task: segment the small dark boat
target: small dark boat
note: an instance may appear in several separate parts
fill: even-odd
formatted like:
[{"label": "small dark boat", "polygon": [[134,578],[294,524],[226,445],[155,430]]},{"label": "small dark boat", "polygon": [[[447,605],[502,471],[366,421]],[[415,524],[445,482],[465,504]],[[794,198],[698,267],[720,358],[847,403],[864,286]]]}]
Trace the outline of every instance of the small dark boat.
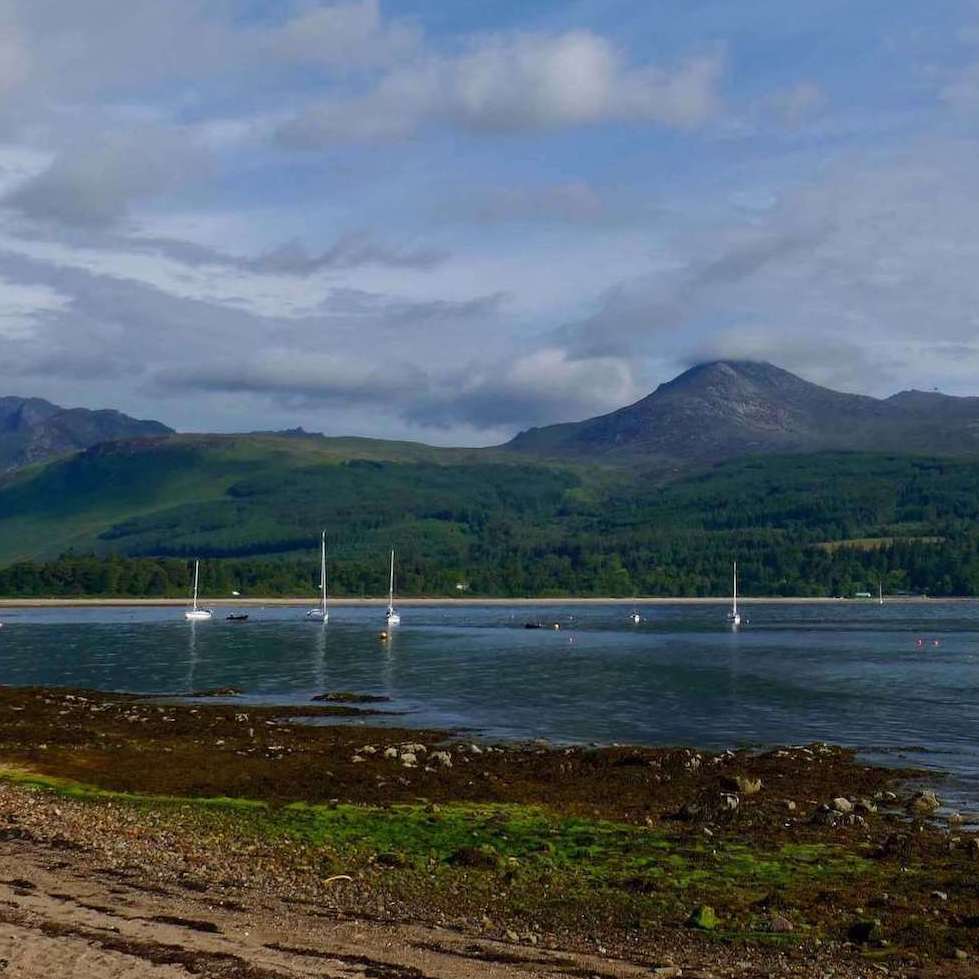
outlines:
[{"label": "small dark boat", "polygon": [[227,621],[247,621],[249,617],[248,613],[240,612],[232,612],[227,615],[226,618]]}]

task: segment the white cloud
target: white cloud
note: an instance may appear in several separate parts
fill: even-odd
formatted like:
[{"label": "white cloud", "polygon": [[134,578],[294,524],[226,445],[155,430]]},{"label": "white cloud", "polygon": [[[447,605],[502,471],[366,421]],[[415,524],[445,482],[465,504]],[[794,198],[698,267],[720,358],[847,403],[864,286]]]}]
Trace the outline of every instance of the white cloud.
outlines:
[{"label": "white cloud", "polygon": [[825,381],[884,395],[894,386],[926,386],[943,360],[945,376],[961,376],[964,362],[973,372],[979,365],[975,342],[979,329],[979,282],[975,275],[979,254],[974,229],[979,221],[979,178],[973,165],[975,144],[918,146],[901,157],[856,155],[843,159],[766,210],[738,216],[733,222],[674,235],[668,250],[675,261],[609,289],[597,313],[557,332],[555,340],[580,357],[636,355],[671,358],[675,364],[720,356],[760,357]]},{"label": "white cloud", "polygon": [[573,360],[561,348],[549,347],[497,362],[473,361],[462,370],[447,373],[435,381],[431,393],[413,397],[402,409],[409,419],[433,427],[451,428],[463,424],[484,429],[523,427],[578,419],[605,412],[634,401],[645,393],[637,382],[627,359],[614,357],[601,357]]},{"label": "white cloud", "polygon": [[422,42],[421,30],[409,23],[384,20],[378,0],[352,0],[323,6],[314,6],[300,12],[277,30],[270,32],[265,44],[275,57],[290,63],[317,66],[341,66],[364,67],[389,64],[414,52]]},{"label": "white cloud", "polygon": [[311,107],[281,128],[285,140],[310,146],[340,138],[402,137],[428,124],[452,124],[476,131],[514,131],[586,125],[618,120],[686,128],[702,125],[719,109],[718,85],[723,65],[720,55],[693,57],[672,68],[629,64],[609,40],[590,31],[573,31],[555,35],[530,34],[483,38],[460,56],[429,56],[387,74],[370,93],[350,98],[328,98]]},{"label": "white cloud", "polygon": [[113,132],[90,133],[83,141],[67,147],[56,156],[47,169],[26,181],[5,196],[0,202],[30,218],[73,225],[97,227],[110,225],[126,217],[132,204],[165,192],[172,192],[207,171],[207,160],[204,153],[189,142],[186,133],[157,127],[140,126]]}]

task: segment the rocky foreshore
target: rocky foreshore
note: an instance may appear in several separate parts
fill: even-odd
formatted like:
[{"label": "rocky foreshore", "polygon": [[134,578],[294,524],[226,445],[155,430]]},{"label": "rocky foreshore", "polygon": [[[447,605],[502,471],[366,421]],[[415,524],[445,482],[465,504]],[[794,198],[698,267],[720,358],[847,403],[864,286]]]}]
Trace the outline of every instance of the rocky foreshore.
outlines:
[{"label": "rocky foreshore", "polygon": [[[844,749],[812,744],[762,752],[489,744],[440,732],[365,726],[371,716],[356,717],[359,696],[333,692],[307,708],[257,708],[233,701],[180,703],[81,691],[0,688],[0,890],[0,955],[16,968],[18,949],[33,941],[38,959],[80,942],[106,959],[85,976],[157,974],[262,977],[352,975],[439,977],[478,975],[603,976],[973,976],[979,951],[979,839],[940,817],[940,790],[919,787],[920,774],[862,765]],[[329,725],[301,721],[333,716]]]}]

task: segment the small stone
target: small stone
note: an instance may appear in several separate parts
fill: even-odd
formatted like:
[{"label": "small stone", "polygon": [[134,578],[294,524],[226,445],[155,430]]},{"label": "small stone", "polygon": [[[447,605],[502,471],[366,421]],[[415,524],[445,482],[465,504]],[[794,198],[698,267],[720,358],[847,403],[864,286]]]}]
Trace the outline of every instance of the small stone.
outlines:
[{"label": "small stone", "polygon": [[722,812],[726,812],[730,813],[738,810],[740,806],[740,799],[737,794],[729,793],[721,793],[719,800],[719,808]]},{"label": "small stone", "polygon": [[396,747],[388,747],[383,753],[384,758],[393,760],[398,758],[399,753]]},{"label": "small stone", "polygon": [[404,751],[401,755],[401,762],[404,767],[415,767],[417,763],[417,756],[412,752]]},{"label": "small stone", "polygon": [[963,961],[967,960],[969,956],[965,950],[960,948],[956,948],[953,952],[953,956],[956,960]]},{"label": "small stone", "polygon": [[362,763],[366,760],[360,755],[356,754],[352,756],[351,761],[353,763]]},{"label": "small stone", "polygon": [[796,803],[792,800],[786,800],[785,803],[786,810],[790,812],[795,812],[797,808]]},{"label": "small stone", "polygon": [[446,768],[452,767],[452,762],[451,755],[446,751],[436,751],[431,754],[430,761],[434,764],[438,764]]},{"label": "small stone", "polygon": [[785,934],[794,931],[794,925],[791,920],[781,915],[774,915],[769,922],[769,930],[774,933],[781,934]]},{"label": "small stone", "polygon": [[947,902],[948,898],[948,893],[939,890],[931,891],[931,896],[932,898],[942,902]]},{"label": "small stone", "polygon": [[664,966],[654,967],[651,971],[651,975],[667,979],[674,979],[683,975],[682,969],[674,965],[666,965]]},{"label": "small stone", "polygon": [[831,808],[838,813],[847,814],[853,812],[853,805],[849,800],[844,797],[837,797],[832,800],[831,804]]},{"label": "small stone", "polygon": [[505,933],[507,939],[512,942],[519,942],[519,934],[511,929],[507,929]]}]

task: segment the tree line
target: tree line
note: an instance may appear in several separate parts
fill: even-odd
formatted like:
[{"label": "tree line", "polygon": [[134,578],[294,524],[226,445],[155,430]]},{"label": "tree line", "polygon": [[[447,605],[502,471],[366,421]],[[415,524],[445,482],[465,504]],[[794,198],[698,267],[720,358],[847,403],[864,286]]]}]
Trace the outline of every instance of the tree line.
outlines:
[{"label": "tree line", "polygon": [[[568,541],[553,547],[517,540],[484,559],[448,566],[423,556],[404,555],[398,566],[398,593],[405,596],[535,597],[606,596],[692,597],[729,594],[731,586],[731,561],[737,557],[742,593],[789,597],[851,596],[860,591],[877,592],[879,582],[887,594],[914,593],[936,596],[979,595],[979,533],[954,540],[899,540],[877,546],[842,546],[834,548],[786,540],[782,533],[763,534],[721,535],[693,534],[681,539],[646,541],[631,548],[615,541]],[[0,596],[13,598],[132,597],[178,598],[189,594],[193,564],[183,559],[68,554],[49,562],[19,562],[0,570]],[[309,559],[204,559],[201,563],[201,594],[215,598],[230,597],[235,591],[246,597],[317,596],[319,567],[311,555]],[[333,560],[329,567],[329,592],[336,597],[380,597],[387,592],[387,567],[382,554],[373,560]]]}]

